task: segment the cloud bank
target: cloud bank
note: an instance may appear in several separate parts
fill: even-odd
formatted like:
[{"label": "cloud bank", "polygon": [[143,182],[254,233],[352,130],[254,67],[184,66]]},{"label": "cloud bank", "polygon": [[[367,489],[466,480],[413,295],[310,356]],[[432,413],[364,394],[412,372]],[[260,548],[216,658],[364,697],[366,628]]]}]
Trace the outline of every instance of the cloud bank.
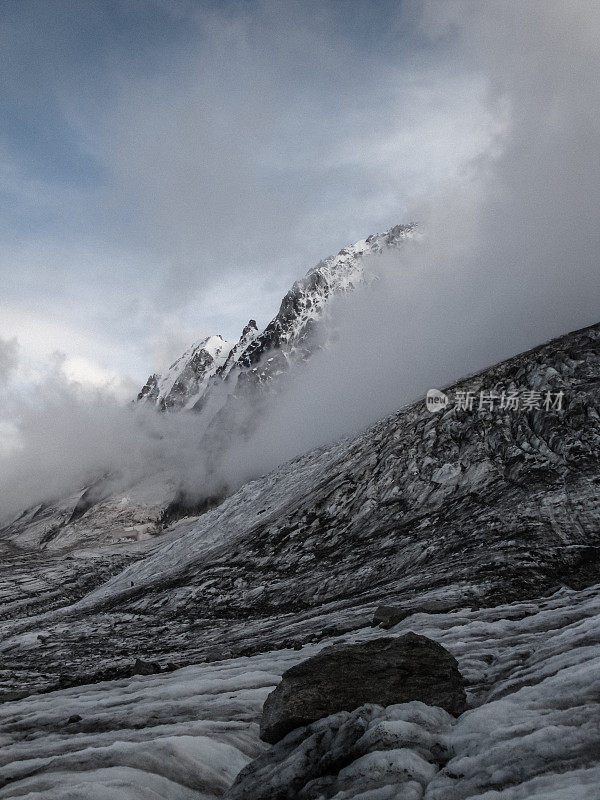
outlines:
[{"label": "cloud bank", "polygon": [[[569,330],[597,322],[600,305],[598,218],[600,210],[600,131],[596,109],[600,106],[599,57],[600,9],[588,3],[561,4],[430,2],[408,5],[406,13],[418,20],[420,35],[430,43],[432,67],[439,52],[458,70],[477,74],[485,86],[486,148],[458,174],[451,177],[424,201],[414,201],[411,216],[419,220],[423,237],[393,257],[373,261],[381,278],[371,290],[340,298],[330,312],[335,341],[289,381],[284,396],[272,406],[249,442],[236,442],[222,458],[222,474],[215,477],[232,486],[312,447],[356,431],[427,391]],[[0,490],[4,506],[13,508],[43,494],[60,493],[101,469],[118,469],[132,478],[147,470],[166,469],[188,490],[200,496],[208,487],[206,456],[198,450],[202,421],[187,415],[141,419],[99,398],[93,403],[58,385],[21,415],[22,449],[0,467]]]},{"label": "cloud bank", "polygon": [[[496,120],[497,137],[484,155],[473,161],[462,175],[415,209],[414,216],[421,221],[422,239],[372,265],[381,278],[372,291],[339,299],[331,313],[337,341],[313,358],[248,446],[264,456],[264,468],[290,454],[355,431],[425,394],[427,388],[444,385],[558,335],[597,322],[600,317],[600,163],[595,155],[600,147],[600,124],[595,111],[600,105],[600,54],[596,46],[600,25],[600,10],[587,3],[573,4],[567,14],[563,3],[527,4],[509,2],[485,7],[469,2],[423,4],[422,29],[435,39],[453,34],[456,59],[462,56],[466,66],[476,65],[488,76],[488,111]],[[297,425],[297,419],[310,420],[310,424]]]},{"label": "cloud bank", "polygon": [[[143,382],[150,372],[166,366],[164,341],[174,329],[190,342],[204,333],[236,338],[250,316],[265,325],[291,282],[320,258],[374,231],[383,230],[405,219],[409,202],[427,193],[485,147],[490,122],[484,100],[485,80],[473,69],[444,63],[445,42],[436,43],[436,59],[425,36],[416,29],[416,11],[400,20],[397,0],[333,2],[255,0],[245,3],[201,0],[82,2],[26,0],[5,4],[2,30],[4,95],[0,102],[0,244],[0,273],[4,289],[0,303],[0,336],[20,336],[24,352],[43,361],[54,348]],[[21,328],[44,327],[47,336],[24,340]],[[73,330],[73,344],[64,343],[59,329]]]}]

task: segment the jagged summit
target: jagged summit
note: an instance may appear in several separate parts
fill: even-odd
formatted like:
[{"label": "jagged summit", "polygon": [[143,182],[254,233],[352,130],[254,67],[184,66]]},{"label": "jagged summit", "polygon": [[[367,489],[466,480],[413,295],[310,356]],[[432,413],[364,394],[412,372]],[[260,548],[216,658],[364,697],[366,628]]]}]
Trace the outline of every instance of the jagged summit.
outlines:
[{"label": "jagged summit", "polygon": [[[255,367],[269,350],[281,350],[288,361],[306,357],[312,352],[314,327],[322,315],[329,298],[334,294],[352,290],[376,276],[364,268],[364,258],[397,247],[414,233],[415,225],[397,225],[385,233],[373,235],[341,250],[337,255],[328,257],[307,272],[305,277],[295,282],[283,299],[277,315],[246,350],[240,359],[240,364],[247,368]],[[267,370],[261,377],[272,377]]]},{"label": "jagged summit", "polygon": [[[375,277],[364,265],[364,257],[380,254],[399,246],[414,233],[415,224],[395,226],[385,233],[372,235],[344,248],[336,255],[328,257],[309,270],[304,277],[294,283],[283,299],[277,314],[260,333],[255,320],[251,319],[235,345],[223,341],[220,336],[214,336],[196,343],[174,362],[164,376],[152,374],[138,396],[137,400],[152,403],[162,410],[199,409],[206,407],[209,395],[217,393],[223,381],[228,381],[230,393],[235,391],[237,379],[241,373],[249,373],[254,381],[263,382],[286,370],[289,364],[309,357],[316,347],[314,333],[330,297],[335,294],[352,290]],[[266,353],[271,353],[273,359],[267,360]]]},{"label": "jagged summit", "polygon": [[218,369],[216,374],[219,378],[224,379],[228,377],[232,369],[238,364],[240,359],[254,340],[259,336],[258,326],[254,319],[250,319],[248,323],[243,330],[240,339],[231,350],[225,363]]},{"label": "jagged summit", "polygon": [[137,400],[153,403],[163,410],[185,408],[190,408],[202,397],[210,379],[225,362],[233,347],[232,343],[226,341],[219,335],[213,335],[200,340],[187,349],[169,368],[164,376],[154,374],[150,376],[147,382],[138,395]]}]

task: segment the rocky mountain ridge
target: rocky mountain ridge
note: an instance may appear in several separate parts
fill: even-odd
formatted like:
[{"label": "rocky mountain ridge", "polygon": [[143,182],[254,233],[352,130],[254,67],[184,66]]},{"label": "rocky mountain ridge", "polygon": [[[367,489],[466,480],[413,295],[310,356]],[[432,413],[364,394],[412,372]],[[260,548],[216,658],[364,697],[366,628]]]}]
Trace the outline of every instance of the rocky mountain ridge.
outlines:
[{"label": "rocky mountain ridge", "polygon": [[193,345],[172,364],[164,376],[152,374],[138,395],[137,400],[150,403],[162,410],[204,409],[212,396],[220,391],[225,380],[228,384],[227,393],[235,394],[240,374],[254,382],[270,381],[297,361],[308,358],[316,346],[315,333],[328,301],[333,295],[353,289],[375,278],[374,273],[365,267],[365,259],[399,247],[408,238],[414,235],[415,225],[396,225],[384,234],[374,234],[343,249],[337,255],[328,257],[307,272],[305,277],[295,282],[283,299],[278,312],[264,330],[259,332],[255,320],[251,319],[244,329],[237,344],[226,343],[220,336],[209,337]]},{"label": "rocky mountain ridge", "polygon": [[[463,410],[454,401],[442,413],[430,414],[421,399],[357,437],[318,449],[241,488],[217,508],[167,527],[160,537],[133,541],[104,538],[104,564],[119,555],[114,577],[105,584],[100,573],[95,590],[60,598],[59,579],[52,583],[56,607],[65,606],[51,628],[66,614],[71,618],[69,645],[50,635],[54,644],[43,652],[15,650],[11,658],[21,658],[21,685],[52,685],[50,664],[89,672],[103,659],[114,660],[118,651],[111,644],[105,652],[106,634],[90,637],[87,620],[109,608],[130,630],[119,647],[154,661],[199,659],[218,643],[222,652],[255,651],[268,646],[280,625],[279,637],[300,644],[337,609],[351,626],[371,618],[376,607],[394,602],[437,601],[474,607],[511,601],[566,585],[580,589],[600,578],[599,506],[597,496],[600,444],[600,325],[568,335],[458,383],[453,389],[477,393],[481,388],[521,386],[540,392],[547,388],[564,391],[564,407],[558,411]],[[85,571],[93,538],[81,550],[84,526],[93,524],[98,510],[93,508],[61,528],[53,544],[57,557],[56,569],[71,572],[73,586],[79,568]],[[4,532],[3,539],[23,546],[32,522],[27,519]],[[5,615],[8,628],[28,604],[26,586],[21,587],[22,600]],[[164,626],[181,631],[175,652],[162,641]],[[31,613],[49,601],[38,587]],[[42,656],[47,679],[41,682],[34,663]],[[87,643],[79,642],[77,618],[82,620]],[[33,657],[31,678],[25,680],[23,665]],[[149,620],[142,629],[133,622],[140,613]],[[63,562],[69,551],[77,557],[70,566]],[[37,563],[34,542],[28,569]],[[282,623],[288,614],[296,617],[292,625]],[[46,559],[36,569],[49,569]],[[126,558],[133,563],[120,572]]]},{"label": "rocky mountain ridge", "polygon": [[234,348],[233,344],[225,341],[220,335],[206,337],[198,341],[191,346],[172,364],[164,375],[152,374],[138,395],[136,400],[156,405],[162,411],[192,408],[204,395],[211,377],[224,367],[231,352]]}]

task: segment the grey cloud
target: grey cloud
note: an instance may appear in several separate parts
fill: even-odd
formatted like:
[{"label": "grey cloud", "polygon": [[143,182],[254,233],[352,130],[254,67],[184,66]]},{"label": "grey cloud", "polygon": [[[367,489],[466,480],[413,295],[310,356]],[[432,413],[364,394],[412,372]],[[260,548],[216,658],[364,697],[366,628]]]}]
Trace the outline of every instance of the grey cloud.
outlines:
[{"label": "grey cloud", "polygon": [[476,159],[460,179],[449,184],[418,208],[423,239],[373,267],[381,271],[381,280],[372,291],[341,299],[333,316],[337,337],[330,348],[313,358],[301,375],[292,381],[284,402],[279,402],[245,449],[255,457],[254,469],[266,469],[291,455],[356,430],[422,395],[432,386],[441,386],[567,331],[597,322],[600,314],[600,245],[597,222],[600,217],[600,130],[596,110],[600,105],[600,54],[594,44],[600,25],[600,9],[588,4],[575,4],[566,15],[563,4],[525,4],[427,3],[422,23],[432,36],[453,35],[457,59],[462,56],[466,69],[475,64],[489,77],[489,113],[497,115],[499,135],[486,156]]},{"label": "grey cloud", "polygon": [[[470,67],[425,59],[407,34],[415,23],[396,20],[399,7],[391,3],[379,15],[368,3],[340,4],[281,2],[224,5],[201,3],[116,3],[105,9],[87,1],[80,15],[71,15],[68,3],[59,2],[52,13],[39,3],[25,4],[26,13],[11,20],[8,82],[15,98],[24,97],[50,148],[45,169],[27,152],[31,144],[25,137],[22,152],[6,151],[15,162],[9,171],[10,215],[15,241],[6,242],[0,271],[6,274],[6,302],[17,308],[32,308],[99,339],[109,339],[124,369],[143,378],[158,366],[152,355],[164,329],[201,327],[234,338],[250,316],[266,322],[292,280],[326,255],[355,240],[407,219],[409,201],[430,192],[439,179],[451,177],[467,158],[482,149],[489,117],[482,101],[482,81]],[[126,45],[137,40],[126,28],[120,38],[109,35],[116,7],[118,24],[135,28],[158,13],[165,31],[140,35],[139,48]],[[14,282],[15,262],[27,279]],[[245,309],[250,281],[254,287],[251,307]]]},{"label": "grey cloud", "polygon": [[336,16],[324,10],[318,15],[298,4],[264,4],[262,11],[230,16],[204,11],[197,17],[197,46],[188,53],[178,53],[157,75],[121,79],[118,99],[84,130],[96,154],[110,172],[112,200],[118,206],[125,200],[131,226],[125,235],[138,238],[138,246],[150,247],[167,272],[157,287],[157,306],[179,306],[194,292],[201,294],[228,275],[255,272],[284,291],[292,278],[331,251],[380,227],[389,226],[405,218],[408,201],[451,172],[459,161],[477,150],[477,141],[470,141],[471,128],[485,125],[477,85],[464,73],[444,81],[438,64],[440,85],[432,92],[432,76],[415,75],[414,67],[405,64],[401,44],[393,40],[388,49],[364,48],[339,34]]},{"label": "grey cloud", "polygon": [[0,388],[6,385],[18,364],[18,343],[16,338],[9,339],[4,339],[0,337]]},{"label": "grey cloud", "polygon": [[[398,259],[376,262],[382,276],[375,289],[341,299],[331,315],[338,336],[330,348],[309,361],[248,444],[236,444],[224,459],[224,479],[235,484],[313,446],[361,428],[423,394],[431,386],[439,386],[568,330],[597,322],[600,303],[598,221],[600,209],[600,134],[596,110],[600,104],[598,40],[600,9],[591,4],[571,4],[568,16],[562,3],[443,3],[421,5],[423,33],[431,37],[432,72],[437,70],[435,41],[445,40],[453,68],[478,72],[487,82],[486,115],[496,120],[497,138],[489,137],[487,151],[426,201],[414,206],[414,215],[420,219],[423,239],[406,249]],[[25,446],[2,487],[2,496],[14,506],[39,495],[40,487],[58,492],[100,469],[116,468],[133,476],[162,467],[193,490],[202,491],[203,466],[197,418],[182,414],[142,419],[102,402],[76,403],[63,388],[28,410],[21,425]]]}]

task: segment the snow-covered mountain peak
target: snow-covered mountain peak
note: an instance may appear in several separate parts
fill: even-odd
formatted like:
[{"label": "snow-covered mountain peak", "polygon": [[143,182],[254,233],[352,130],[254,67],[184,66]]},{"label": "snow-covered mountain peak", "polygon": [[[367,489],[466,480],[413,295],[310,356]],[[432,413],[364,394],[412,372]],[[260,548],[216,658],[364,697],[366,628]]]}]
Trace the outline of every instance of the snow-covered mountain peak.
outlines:
[{"label": "snow-covered mountain peak", "polygon": [[[374,278],[374,273],[365,268],[364,258],[395,248],[414,234],[415,225],[397,225],[383,234],[374,234],[343,249],[336,255],[330,256],[309,270],[303,278],[295,282],[283,299],[278,313],[261,334],[256,337],[239,360],[240,365],[254,369],[268,351],[277,350],[282,352],[288,362],[298,356],[302,358],[308,357],[314,348],[312,333],[316,324],[321,317],[329,298],[333,295],[352,290]],[[281,357],[274,360],[278,371],[283,363]]]},{"label": "snow-covered mountain peak", "polygon": [[250,319],[248,323],[244,328],[238,342],[231,349],[225,362],[217,371],[216,375],[222,379],[226,379],[229,375],[231,371],[237,364],[240,358],[252,342],[259,336],[259,331],[255,319]]},{"label": "snow-covered mountain peak", "polygon": [[212,336],[195,343],[178,358],[164,375],[152,375],[138,396],[138,400],[150,401],[162,410],[219,407],[207,402],[209,394],[221,394],[219,387],[227,380],[229,390],[235,390],[235,379],[242,373],[248,373],[255,382],[269,380],[288,368],[289,363],[308,358],[317,346],[313,334],[329,299],[333,295],[352,290],[376,277],[365,264],[365,257],[383,253],[399,246],[414,233],[415,225],[399,225],[382,234],[374,234],[342,249],[337,255],[330,256],[309,270],[304,277],[295,282],[282,301],[278,313],[263,331],[259,331],[255,320],[251,319],[244,329],[238,342],[234,344],[226,342],[219,336]]},{"label": "snow-covered mountain peak", "polygon": [[395,247],[408,238],[412,238],[416,227],[413,223],[408,225],[397,225],[385,233],[372,235],[340,250],[337,255],[328,257],[307,272],[306,279],[315,273],[319,274],[328,282],[331,287],[339,290],[353,288],[356,284],[365,280],[365,271],[362,259],[366,256],[379,254],[388,249]]},{"label": "snow-covered mountain peak", "polygon": [[182,408],[190,408],[202,397],[210,379],[225,363],[234,344],[226,341],[219,335],[213,335],[199,340],[192,345],[172,364],[164,375],[152,375],[138,396],[138,400],[151,402],[164,410]]}]

